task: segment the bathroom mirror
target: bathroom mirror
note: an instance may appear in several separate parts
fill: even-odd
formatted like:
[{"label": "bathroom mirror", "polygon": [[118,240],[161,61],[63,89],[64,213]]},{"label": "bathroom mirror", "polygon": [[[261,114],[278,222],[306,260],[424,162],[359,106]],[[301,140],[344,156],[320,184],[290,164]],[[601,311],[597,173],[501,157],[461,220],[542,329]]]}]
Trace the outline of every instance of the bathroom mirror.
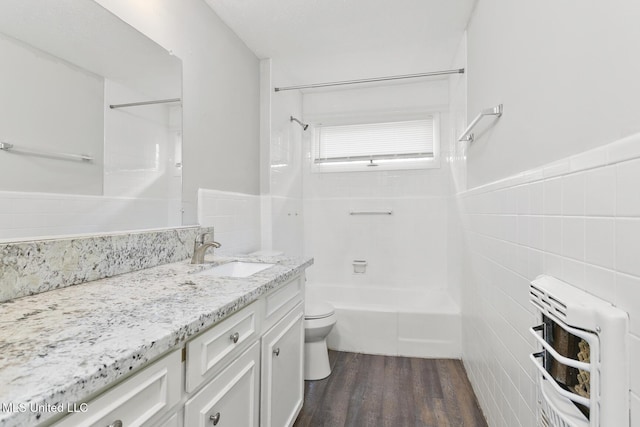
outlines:
[{"label": "bathroom mirror", "polygon": [[[0,198],[37,197],[39,201],[55,200],[58,204],[91,201],[104,224],[104,229],[89,228],[69,229],[71,233],[181,225],[181,185],[182,177],[181,154],[181,93],[182,65],[180,60],[92,0],[1,0],[0,5],[0,54],[3,58],[0,75]],[[37,229],[50,207],[46,202],[36,203],[44,212],[32,212]],[[103,218],[109,211],[115,218]],[[140,221],[130,221],[136,214]]]}]

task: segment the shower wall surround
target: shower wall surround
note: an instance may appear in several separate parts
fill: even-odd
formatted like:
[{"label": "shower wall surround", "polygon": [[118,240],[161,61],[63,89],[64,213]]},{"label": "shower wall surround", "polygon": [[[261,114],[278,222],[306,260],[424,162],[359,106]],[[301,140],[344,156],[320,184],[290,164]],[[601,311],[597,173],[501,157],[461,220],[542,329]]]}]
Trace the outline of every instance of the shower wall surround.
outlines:
[{"label": "shower wall surround", "polygon": [[[315,266],[307,272],[310,282],[368,287],[418,288],[424,290],[447,289],[454,298],[458,295],[458,284],[449,273],[448,250],[457,251],[457,239],[452,237],[458,226],[448,211],[452,193],[448,159],[450,138],[449,117],[448,80],[435,80],[426,82],[310,93],[303,96],[304,120],[312,123],[303,140],[305,150],[303,172],[305,254],[314,254]],[[311,169],[312,134],[314,124],[330,120],[359,122],[364,117],[375,117],[382,121],[393,120],[402,114],[440,112],[441,167],[433,169],[374,171],[369,168],[361,172],[314,173]],[[367,274],[353,275],[353,260],[367,260]],[[392,215],[350,215],[350,211],[392,211]]]},{"label": "shower wall surround", "polygon": [[261,62],[261,109],[262,113],[261,156],[262,231],[262,248],[283,251],[290,255],[302,255],[303,249],[302,160],[302,148],[305,138],[311,133],[311,129],[303,130],[301,126],[290,120],[291,116],[302,117],[302,94],[298,91],[274,92],[273,87],[283,82],[290,81],[290,77],[285,74],[278,61],[264,58]]},{"label": "shower wall surround", "polygon": [[186,259],[192,255],[194,240],[199,233],[212,231],[212,228],[190,227],[167,229],[103,235],[69,237],[54,239],[4,243],[0,245],[0,302],[64,287]]}]

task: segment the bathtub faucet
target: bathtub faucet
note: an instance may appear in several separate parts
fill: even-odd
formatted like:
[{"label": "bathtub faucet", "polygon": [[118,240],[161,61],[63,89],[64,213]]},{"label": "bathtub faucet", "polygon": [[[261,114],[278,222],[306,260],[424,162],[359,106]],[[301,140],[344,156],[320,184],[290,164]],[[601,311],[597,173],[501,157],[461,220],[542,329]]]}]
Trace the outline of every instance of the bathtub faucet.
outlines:
[{"label": "bathtub faucet", "polygon": [[[194,252],[192,257],[191,264],[200,264],[204,263],[204,257],[207,249],[211,247],[216,248],[222,247],[220,243],[213,241],[213,231],[212,233],[203,233],[197,236],[194,243]],[[207,242],[206,237],[210,234],[212,235],[212,240]]]}]

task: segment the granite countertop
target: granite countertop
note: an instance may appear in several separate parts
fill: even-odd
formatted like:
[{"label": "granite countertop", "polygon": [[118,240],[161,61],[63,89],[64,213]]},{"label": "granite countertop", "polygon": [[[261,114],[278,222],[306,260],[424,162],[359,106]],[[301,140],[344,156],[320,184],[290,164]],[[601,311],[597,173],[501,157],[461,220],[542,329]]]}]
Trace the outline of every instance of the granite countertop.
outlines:
[{"label": "granite countertop", "polygon": [[[188,260],[164,265],[0,303],[0,426],[32,426],[57,414],[46,411],[30,411],[30,405],[43,406],[81,402],[115,381],[168,351],[182,346],[191,337],[296,276],[313,263],[313,258],[261,257],[215,257],[207,257],[207,264],[191,265]],[[212,266],[234,260],[277,263],[273,267],[246,278],[224,278],[193,274]]]}]

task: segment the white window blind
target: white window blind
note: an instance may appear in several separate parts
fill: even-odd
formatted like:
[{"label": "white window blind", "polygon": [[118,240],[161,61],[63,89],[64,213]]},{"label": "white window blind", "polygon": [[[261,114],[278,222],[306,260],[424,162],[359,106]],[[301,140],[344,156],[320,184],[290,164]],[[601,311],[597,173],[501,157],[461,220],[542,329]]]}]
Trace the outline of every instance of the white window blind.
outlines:
[{"label": "white window blind", "polygon": [[331,126],[322,126],[317,129],[318,135],[314,163],[319,164],[327,163],[381,160],[433,158],[435,138],[434,125],[434,118],[430,116],[425,119],[394,122]]}]

